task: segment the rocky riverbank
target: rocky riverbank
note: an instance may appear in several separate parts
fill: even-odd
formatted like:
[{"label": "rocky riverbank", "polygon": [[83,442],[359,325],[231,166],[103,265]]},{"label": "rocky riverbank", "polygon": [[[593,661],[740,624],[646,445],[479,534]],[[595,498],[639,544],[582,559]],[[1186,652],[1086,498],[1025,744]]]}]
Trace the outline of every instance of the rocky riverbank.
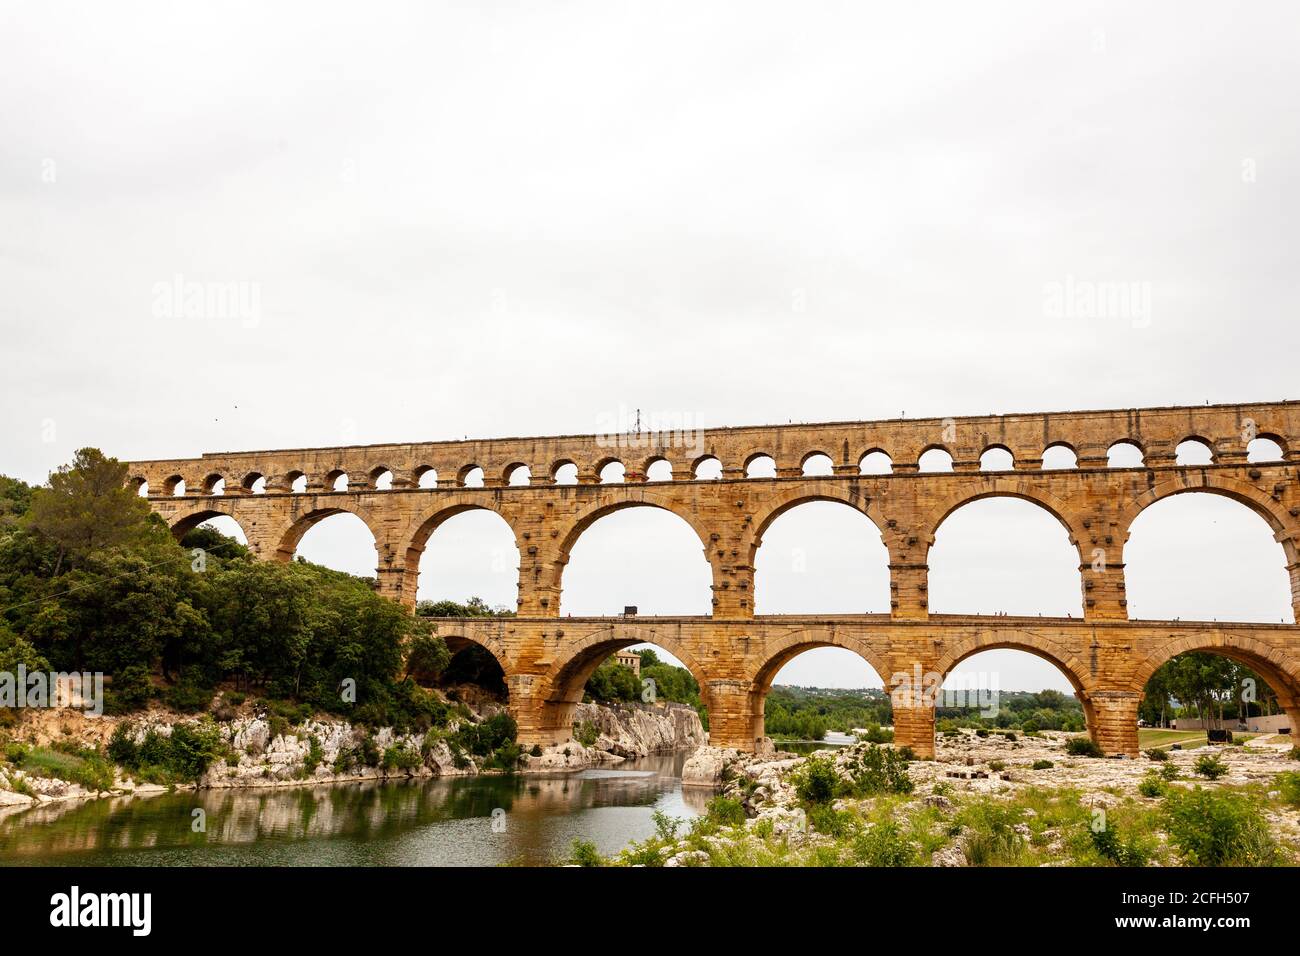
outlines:
[{"label": "rocky riverbank", "polygon": [[[501,772],[504,761],[515,760],[518,773],[552,773],[620,763],[625,759],[697,747],[707,740],[697,712],[684,705],[578,705],[573,740],[520,754],[508,743],[485,755],[471,751],[465,731],[485,725],[505,710],[499,703],[458,693],[459,715],[445,727],[421,734],[398,733],[391,728],[361,728],[341,720],[312,718],[298,723],[245,706],[239,710],[193,716],[155,709],[129,717],[89,717],[78,711],[29,711],[4,732],[4,760],[0,762],[0,811],[22,809],[41,803],[127,793],[144,794],[177,787],[220,788],[282,787],[404,777],[436,777]],[[132,769],[109,762],[104,754],[134,748],[144,754],[165,747],[179,728],[205,730],[219,754],[194,781],[160,780],[156,766]]]},{"label": "rocky riverbank", "polygon": [[[803,757],[777,752],[756,755],[707,747],[696,749],[683,769],[683,784],[714,788],[719,796],[686,833],[667,830],[607,861],[625,865],[860,865],[884,866],[1049,865],[1264,865],[1294,863],[1300,842],[1300,768],[1288,737],[1263,738],[1248,745],[1163,751],[1160,758],[1108,759],[1071,754],[1067,744],[1078,735],[1048,732],[1031,737],[993,734],[982,738],[967,731],[939,738],[935,761],[906,760],[891,747],[862,744]],[[1237,853],[1233,859],[1206,859],[1208,853]]]}]

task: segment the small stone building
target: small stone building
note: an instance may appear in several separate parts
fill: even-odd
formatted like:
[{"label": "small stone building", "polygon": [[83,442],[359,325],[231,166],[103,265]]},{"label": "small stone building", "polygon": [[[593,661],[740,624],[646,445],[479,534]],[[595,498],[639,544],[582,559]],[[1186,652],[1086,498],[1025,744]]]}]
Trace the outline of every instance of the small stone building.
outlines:
[{"label": "small stone building", "polygon": [[635,675],[639,677],[640,673],[641,660],[638,654],[629,650],[620,650],[613,655],[616,663],[621,664],[631,669]]}]

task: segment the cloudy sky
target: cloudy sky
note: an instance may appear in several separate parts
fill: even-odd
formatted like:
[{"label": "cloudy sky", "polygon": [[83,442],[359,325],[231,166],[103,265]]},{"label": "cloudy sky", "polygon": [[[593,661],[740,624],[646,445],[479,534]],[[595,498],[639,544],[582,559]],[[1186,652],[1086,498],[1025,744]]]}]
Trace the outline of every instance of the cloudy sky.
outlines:
[{"label": "cloudy sky", "polygon": [[[1300,8],[1288,3],[1005,4],[713,3],[37,4],[0,1],[0,335],[4,345],[2,471],[35,482],[85,444],[125,458],[185,456],[216,450],[592,431],[620,406],[690,414],[713,425],[1295,398],[1300,200]],[[1144,517],[1127,554],[1134,615],[1291,619],[1281,552],[1259,519],[1224,501],[1178,500]],[[1079,607],[1077,575],[1061,529],[1029,505],[990,501],[945,525],[932,558],[935,610],[1061,613]],[[566,576],[565,611],[704,611],[709,597],[700,545],[667,515],[636,511],[605,519],[579,545]],[[773,528],[759,562],[760,611],[883,610],[885,553],[874,530],[851,511],[809,506]],[[439,531],[426,557],[420,595],[513,602],[512,549],[488,517],[467,515]],[[366,571],[370,544],[340,519],[312,530],[303,554]],[[1135,295],[1121,315],[1054,309],[1054,292],[1071,283],[1121,283]],[[829,684],[875,682],[863,666],[820,651],[796,659],[781,681]],[[1065,683],[1049,666],[999,653],[970,659],[973,670],[998,670],[1003,688]],[[178,282],[234,290],[236,308],[191,314],[167,293]]]}]

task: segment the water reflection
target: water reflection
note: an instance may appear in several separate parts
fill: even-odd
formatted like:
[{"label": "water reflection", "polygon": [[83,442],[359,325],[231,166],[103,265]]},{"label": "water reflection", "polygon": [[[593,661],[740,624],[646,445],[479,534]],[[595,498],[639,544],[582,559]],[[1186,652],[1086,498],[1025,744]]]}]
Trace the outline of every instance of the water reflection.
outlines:
[{"label": "water reflection", "polygon": [[[484,865],[551,862],[566,857],[573,839],[592,840],[603,853],[611,853],[654,832],[651,814],[657,809],[682,818],[699,814],[712,792],[679,785],[685,752],[625,762],[617,770],[595,769],[568,775],[458,778],[271,790],[220,790],[42,806],[0,819],[0,865]],[[206,832],[193,833],[194,809],[206,814]]]}]

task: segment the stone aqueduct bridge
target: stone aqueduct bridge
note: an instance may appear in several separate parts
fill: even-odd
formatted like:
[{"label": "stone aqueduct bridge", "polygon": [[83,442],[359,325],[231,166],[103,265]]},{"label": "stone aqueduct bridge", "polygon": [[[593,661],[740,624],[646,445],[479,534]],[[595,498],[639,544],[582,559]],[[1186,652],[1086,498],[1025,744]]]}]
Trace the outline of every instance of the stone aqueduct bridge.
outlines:
[{"label": "stone aqueduct bridge", "polygon": [[[1137,754],[1137,708],[1148,676],[1174,654],[1203,648],[1247,663],[1272,685],[1295,727],[1300,726],[1300,627],[1275,625],[1129,620],[1125,595],[1124,548],[1131,524],[1144,508],[1166,497],[1195,491],[1225,495],[1249,507],[1269,524],[1285,555],[1294,606],[1300,607],[1300,403],[1263,404],[709,429],[691,443],[644,444],[645,435],[613,441],[571,436],[208,454],[196,459],[135,462],[131,478],[178,535],[219,514],[236,519],[256,556],[288,562],[307,528],[327,516],[349,511],[365,521],[376,539],[380,593],[413,606],[421,551],[441,522],[470,508],[494,510],[512,527],[520,555],[517,618],[439,621],[439,629],[453,647],[472,641],[491,651],[505,673],[523,743],[568,740],[573,710],[589,673],[614,650],[639,642],[656,643],[680,659],[698,679],[716,745],[754,749],[764,736],[764,700],[775,674],[796,654],[821,645],[849,648],[864,657],[888,684],[899,673],[945,674],[972,653],[992,648],[1017,648],[1046,658],[1068,675],[1084,708],[1091,736],[1109,753]],[[1063,524],[1079,554],[1083,619],[931,615],[927,606],[927,554],[944,519],[965,503],[991,496],[1013,496],[1046,508]],[[663,508],[685,519],[698,535],[713,573],[711,617],[573,618],[558,615],[564,570],[571,548],[585,529],[602,516],[633,505]],[[872,519],[889,551],[891,613],[851,616],[756,616],[753,612],[755,556],[768,525],[788,508],[815,500],[841,502]],[[919,695],[895,714],[897,740],[924,755],[934,754],[933,703]],[[1186,439],[1198,439],[1213,451],[1212,465],[1178,467],[1174,449]],[[1107,451],[1116,442],[1137,445],[1145,463],[1137,468],[1108,468]],[[954,461],[951,473],[919,473],[917,461],[930,448],[946,449]],[[1253,436],[1272,439],[1282,450],[1281,461],[1250,462],[1247,447]],[[1078,456],[1074,469],[1043,470],[1044,450],[1066,445]],[[991,447],[1011,452],[1012,471],[981,472],[980,455]],[[878,449],[892,457],[892,474],[860,475],[862,457]],[[747,463],[764,454],[774,459],[777,477],[745,478]],[[816,453],[833,459],[833,475],[804,477],[803,464]],[[696,480],[696,465],[709,457],[722,463],[721,480]],[[599,473],[612,460],[625,464],[625,482],[601,485]],[[646,481],[646,470],[659,459],[669,463],[672,481]],[[556,484],[554,476],[567,463],[578,466],[578,484]],[[509,484],[520,465],[531,472],[530,485]],[[420,477],[432,469],[440,479],[436,488],[420,487]],[[466,485],[481,468],[482,487]],[[391,488],[376,486],[390,472]]]}]

